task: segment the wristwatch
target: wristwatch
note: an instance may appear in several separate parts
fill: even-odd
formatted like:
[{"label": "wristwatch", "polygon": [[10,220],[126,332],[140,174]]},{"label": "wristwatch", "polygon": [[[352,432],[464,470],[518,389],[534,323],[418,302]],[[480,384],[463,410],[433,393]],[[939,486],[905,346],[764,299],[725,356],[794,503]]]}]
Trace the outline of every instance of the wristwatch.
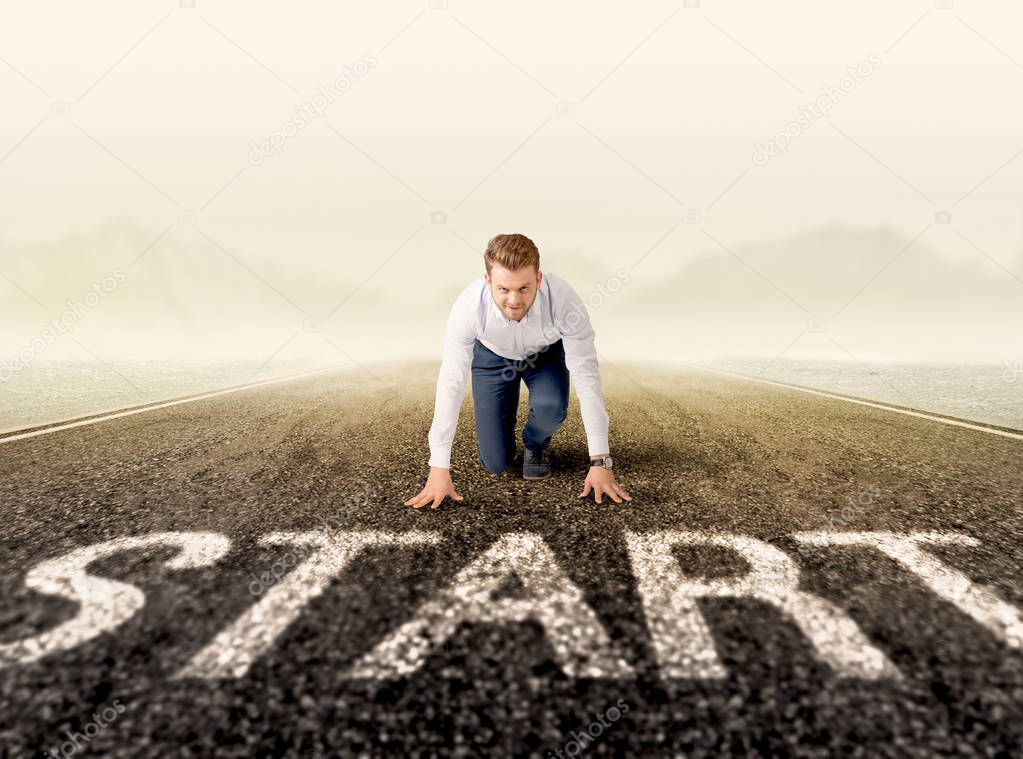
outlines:
[{"label": "wristwatch", "polygon": [[590,466],[600,466],[609,470],[612,469],[612,456],[608,455],[604,457],[590,458]]}]

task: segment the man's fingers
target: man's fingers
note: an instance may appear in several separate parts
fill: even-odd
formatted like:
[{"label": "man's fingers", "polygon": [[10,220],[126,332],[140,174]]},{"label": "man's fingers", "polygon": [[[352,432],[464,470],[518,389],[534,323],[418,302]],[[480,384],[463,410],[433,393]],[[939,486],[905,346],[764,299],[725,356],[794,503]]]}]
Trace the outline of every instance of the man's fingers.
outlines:
[{"label": "man's fingers", "polygon": [[415,508],[419,508],[429,501],[429,497],[424,487],[424,489],[414,497],[405,502],[405,505],[409,505]]},{"label": "man's fingers", "polygon": [[587,480],[580,497],[585,497],[592,489],[596,503],[601,504],[603,495],[605,494],[617,503],[622,503],[622,499],[632,500],[631,496],[615,482],[604,484],[593,485]]},{"label": "man's fingers", "polygon": [[460,501],[464,498],[452,489],[449,493],[435,493],[427,492],[425,489],[415,497],[405,501],[405,505],[414,507],[418,509],[430,504],[431,508],[435,509],[442,505],[446,497],[451,497],[453,501]]}]

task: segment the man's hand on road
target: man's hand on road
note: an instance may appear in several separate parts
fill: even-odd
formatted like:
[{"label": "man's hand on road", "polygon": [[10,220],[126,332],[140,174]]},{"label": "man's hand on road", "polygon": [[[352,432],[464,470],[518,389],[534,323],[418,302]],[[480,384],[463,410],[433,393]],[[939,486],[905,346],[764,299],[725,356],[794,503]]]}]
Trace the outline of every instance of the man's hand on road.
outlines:
[{"label": "man's hand on road", "polygon": [[624,489],[616,482],[612,471],[601,466],[591,466],[584,483],[584,489],[579,497],[586,497],[592,489],[597,503],[602,503],[601,498],[605,493],[617,503],[621,503],[623,498],[629,501],[633,500]]},{"label": "man's hand on road", "polygon": [[431,508],[435,509],[444,501],[445,497],[451,497],[453,501],[462,501],[462,497],[454,490],[449,468],[431,467],[427,482],[423,489],[415,496],[404,502],[408,506],[419,508],[433,501]]}]

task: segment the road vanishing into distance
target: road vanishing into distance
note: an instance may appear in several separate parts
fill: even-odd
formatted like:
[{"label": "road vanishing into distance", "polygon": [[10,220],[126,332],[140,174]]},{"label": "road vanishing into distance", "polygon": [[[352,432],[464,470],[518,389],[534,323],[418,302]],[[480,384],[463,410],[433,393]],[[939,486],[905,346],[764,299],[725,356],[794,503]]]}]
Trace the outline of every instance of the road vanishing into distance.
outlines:
[{"label": "road vanishing into distance", "polygon": [[436,364],[339,369],[149,408],[0,436],[0,753],[11,756],[535,756],[539,757],[779,755],[808,756],[1023,756],[1023,435],[707,371],[601,362],[616,476],[633,497],[631,504],[580,498],[588,455],[574,390],[568,420],[553,438],[551,478],[528,482],[512,471],[492,476],[478,464],[471,396],[466,395],[453,452],[452,475],[464,501],[418,510],[402,505],[425,483]]}]

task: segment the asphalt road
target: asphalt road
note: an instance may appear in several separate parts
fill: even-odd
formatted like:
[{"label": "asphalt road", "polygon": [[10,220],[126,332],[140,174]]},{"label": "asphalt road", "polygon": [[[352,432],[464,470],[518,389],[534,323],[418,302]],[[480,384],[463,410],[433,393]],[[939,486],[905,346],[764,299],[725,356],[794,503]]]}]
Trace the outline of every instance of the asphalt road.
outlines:
[{"label": "asphalt road", "polygon": [[[576,398],[552,448],[553,476],[543,482],[487,473],[476,460],[471,398],[465,399],[451,469],[463,502],[419,510],[402,505],[425,482],[436,365],[376,366],[371,371],[337,371],[0,444],[0,651],[0,754],[111,756],[586,755],[1023,756],[1023,628],[1012,626],[1023,609],[1023,440],[714,374],[601,363],[618,479],[634,498],[628,505],[580,499],[587,451]],[[914,552],[905,541],[885,553],[871,535],[932,535]],[[132,537],[105,553],[74,554],[85,547]],[[36,578],[46,592],[28,588],[30,570],[48,560]],[[69,555],[95,558],[76,576]],[[689,596],[662,595],[685,585]],[[817,543],[797,536],[824,531]]]}]

